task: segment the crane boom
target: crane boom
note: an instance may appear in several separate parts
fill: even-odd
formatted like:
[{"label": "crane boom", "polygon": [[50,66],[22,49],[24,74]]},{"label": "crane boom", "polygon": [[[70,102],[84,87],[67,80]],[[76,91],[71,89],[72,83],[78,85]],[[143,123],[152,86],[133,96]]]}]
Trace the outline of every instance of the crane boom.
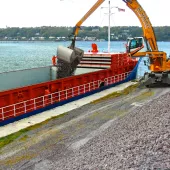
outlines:
[{"label": "crane boom", "polygon": [[[158,51],[158,48],[155,34],[151,23],[146,13],[138,2],[137,0],[121,0],[126,3],[126,4],[135,14],[138,18],[142,26],[143,31],[143,35],[144,37],[148,42],[152,51]],[[75,41],[76,37],[77,36],[80,29],[80,27],[85,20],[105,1],[106,0],[98,0],[91,8],[77,23],[73,29],[73,33],[72,33],[74,37],[73,37],[71,46],[73,49],[75,45]]]},{"label": "crane boom", "polygon": [[78,21],[75,27],[75,31],[73,33],[76,37],[78,34],[78,30],[79,32],[80,27],[85,20],[100,6],[105,0],[101,0],[97,1],[85,15]]},{"label": "crane boom", "polygon": [[75,46],[75,44],[76,36],[77,36],[80,29],[80,27],[85,20],[100,6],[105,0],[98,0],[91,8],[77,23],[73,29],[73,33],[72,33],[74,37],[73,37],[71,45],[72,50]]}]

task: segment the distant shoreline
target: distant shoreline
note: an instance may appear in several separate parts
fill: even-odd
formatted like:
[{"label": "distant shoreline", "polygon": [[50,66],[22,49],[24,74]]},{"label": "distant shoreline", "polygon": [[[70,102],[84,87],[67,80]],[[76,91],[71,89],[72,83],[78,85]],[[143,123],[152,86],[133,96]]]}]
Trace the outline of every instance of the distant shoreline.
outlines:
[{"label": "distant shoreline", "polygon": [[[13,43],[25,42],[32,43],[36,42],[34,43],[39,42],[57,42],[55,43],[60,42],[70,42],[71,40],[64,41],[60,41],[48,40],[34,40],[36,41],[30,40],[0,40],[0,43],[10,43],[8,42]],[[87,40],[89,41],[80,40],[77,40],[77,42],[107,42],[107,40],[103,41],[96,41],[98,40],[91,41]],[[123,42],[127,40],[125,40],[113,40],[110,42]],[[170,41],[156,41],[159,42],[170,42]]]}]

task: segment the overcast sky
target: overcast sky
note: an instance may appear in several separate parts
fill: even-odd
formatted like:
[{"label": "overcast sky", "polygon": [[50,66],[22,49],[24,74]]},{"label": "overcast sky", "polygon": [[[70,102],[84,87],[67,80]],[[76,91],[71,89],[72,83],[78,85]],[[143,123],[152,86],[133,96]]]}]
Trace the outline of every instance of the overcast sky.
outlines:
[{"label": "overcast sky", "polygon": [[[0,28],[5,28],[6,26],[11,27],[25,27],[48,26],[74,26],[91,7],[97,0],[0,0],[1,9],[0,12]],[[170,12],[170,0],[138,0],[141,5],[144,9],[148,15],[150,19],[153,26],[170,26],[170,18],[169,20]],[[112,9],[112,13],[111,22],[112,26],[141,26],[138,20],[134,14],[126,5],[122,0],[111,0],[111,6],[117,6],[126,10],[125,12],[120,12],[115,8]],[[95,25],[102,26],[107,25],[108,21],[107,11],[103,9],[99,8],[82,24],[85,26],[97,26]],[[104,0],[106,1],[100,6],[104,7],[108,6],[108,0]]]}]

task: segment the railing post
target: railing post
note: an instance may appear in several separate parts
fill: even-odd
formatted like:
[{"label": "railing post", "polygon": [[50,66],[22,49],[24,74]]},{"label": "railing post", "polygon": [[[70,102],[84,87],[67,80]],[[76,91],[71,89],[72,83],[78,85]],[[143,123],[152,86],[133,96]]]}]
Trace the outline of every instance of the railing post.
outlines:
[{"label": "railing post", "polygon": [[2,107],[2,120],[4,120],[4,109]]},{"label": "railing post", "polygon": [[80,95],[80,86],[78,86],[78,95]]},{"label": "railing post", "polygon": [[27,110],[26,109],[26,102],[24,100],[24,108],[25,114]]},{"label": "railing post", "polygon": [[95,90],[95,82],[93,80],[93,90]]},{"label": "railing post", "polygon": [[51,104],[53,104],[52,94],[50,94],[51,98],[50,96],[51,100]]},{"label": "railing post", "polygon": [[60,90],[58,93],[59,100],[60,102]]},{"label": "railing post", "polygon": [[14,103],[14,109],[13,107],[14,111],[14,116],[16,116],[16,105]]},{"label": "railing post", "polygon": [[72,89],[72,97],[74,97],[74,86]]},{"label": "railing post", "polygon": [[68,96],[67,95],[67,88],[65,91],[66,91],[65,95],[66,93],[66,100]]},{"label": "railing post", "polygon": [[100,86],[100,81],[98,79],[98,89]]},{"label": "railing post", "polygon": [[43,95],[43,107],[45,107],[45,100],[44,102],[45,97]]},{"label": "railing post", "polygon": [[34,110],[36,110],[36,103],[34,98]]}]

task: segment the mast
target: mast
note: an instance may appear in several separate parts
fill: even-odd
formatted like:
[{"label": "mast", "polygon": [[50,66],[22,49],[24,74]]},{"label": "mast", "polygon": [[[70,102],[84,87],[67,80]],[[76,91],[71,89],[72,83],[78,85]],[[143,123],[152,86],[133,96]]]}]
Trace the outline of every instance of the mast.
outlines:
[{"label": "mast", "polygon": [[109,7],[108,6],[109,10],[109,16],[108,14],[109,18],[109,20],[108,23],[109,21],[108,26],[108,54],[110,51],[110,23],[111,11],[110,4],[110,0],[108,1]]},{"label": "mast", "polygon": [[108,7],[101,7],[101,9],[106,8],[108,8],[109,12],[108,10],[108,13],[105,14],[108,14],[108,54],[110,51],[110,23],[111,15],[115,13],[111,13],[111,9],[113,8],[117,8],[119,10],[123,10],[124,12],[124,9],[122,9],[117,6],[112,6],[111,8],[110,1],[111,0],[108,0]]}]

